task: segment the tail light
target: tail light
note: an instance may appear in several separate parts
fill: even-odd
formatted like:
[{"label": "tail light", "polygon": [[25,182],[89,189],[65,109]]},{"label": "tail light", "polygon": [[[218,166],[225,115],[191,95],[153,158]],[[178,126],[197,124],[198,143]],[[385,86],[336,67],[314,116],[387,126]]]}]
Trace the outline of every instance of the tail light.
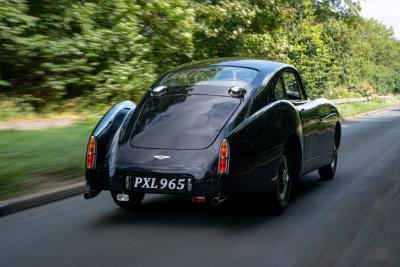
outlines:
[{"label": "tail light", "polygon": [[224,174],[228,173],[229,163],[229,145],[227,140],[225,139],[223,139],[220,146],[219,154],[218,169],[218,173],[223,174]]},{"label": "tail light", "polygon": [[90,169],[95,167],[96,149],[96,141],[94,136],[91,136],[89,140],[88,146],[87,149],[86,167],[86,168]]}]

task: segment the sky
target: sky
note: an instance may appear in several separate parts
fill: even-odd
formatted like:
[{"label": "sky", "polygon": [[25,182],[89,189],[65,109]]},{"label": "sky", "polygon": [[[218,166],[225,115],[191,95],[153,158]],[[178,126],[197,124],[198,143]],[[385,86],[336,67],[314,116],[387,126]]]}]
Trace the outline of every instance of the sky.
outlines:
[{"label": "sky", "polygon": [[400,40],[400,0],[361,0],[360,2],[362,10],[361,11],[361,15],[366,18],[373,18],[387,25],[392,27],[395,35],[396,39]]}]

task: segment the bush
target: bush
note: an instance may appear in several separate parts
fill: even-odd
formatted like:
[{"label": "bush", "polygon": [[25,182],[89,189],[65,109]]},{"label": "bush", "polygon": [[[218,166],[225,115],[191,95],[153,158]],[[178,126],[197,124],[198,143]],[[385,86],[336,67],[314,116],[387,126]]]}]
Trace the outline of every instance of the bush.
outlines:
[{"label": "bush", "polygon": [[394,39],[392,31],[380,23],[373,20],[366,20],[360,16],[357,2],[317,1],[308,0],[296,1],[223,0],[219,1],[187,0],[101,0],[97,1],[49,0],[0,0],[0,95],[13,97],[39,111],[76,98],[82,99],[81,103],[109,104],[126,98],[137,101],[155,78],[172,67],[194,60],[225,56],[258,57],[291,63],[301,71],[311,97],[327,96],[331,98],[342,97],[367,96],[375,93],[384,94],[398,92],[400,87],[400,61],[400,42]]}]

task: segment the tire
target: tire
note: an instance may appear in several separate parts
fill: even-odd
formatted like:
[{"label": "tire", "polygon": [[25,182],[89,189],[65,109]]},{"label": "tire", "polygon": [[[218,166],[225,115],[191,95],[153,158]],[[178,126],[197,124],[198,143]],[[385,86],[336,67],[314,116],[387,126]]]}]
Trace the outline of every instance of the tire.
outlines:
[{"label": "tire", "polygon": [[277,215],[283,214],[289,203],[292,186],[292,178],[289,170],[289,166],[290,162],[287,160],[289,159],[288,154],[285,149],[285,152],[281,156],[281,158],[278,170],[276,184],[276,188],[271,195],[272,199],[271,203],[272,205],[272,212]]},{"label": "tire", "polygon": [[325,181],[333,179],[334,176],[336,171],[337,165],[338,152],[337,143],[337,133],[335,133],[335,135],[333,145],[333,154],[331,163],[330,163],[319,168],[318,170],[321,180],[323,180]]},{"label": "tire", "polygon": [[116,205],[117,205],[121,208],[126,209],[133,209],[139,206],[139,205],[142,201],[145,195],[145,193],[129,193],[129,201],[118,201],[117,198],[117,194],[120,194],[116,192],[111,192],[111,194],[112,198]]}]

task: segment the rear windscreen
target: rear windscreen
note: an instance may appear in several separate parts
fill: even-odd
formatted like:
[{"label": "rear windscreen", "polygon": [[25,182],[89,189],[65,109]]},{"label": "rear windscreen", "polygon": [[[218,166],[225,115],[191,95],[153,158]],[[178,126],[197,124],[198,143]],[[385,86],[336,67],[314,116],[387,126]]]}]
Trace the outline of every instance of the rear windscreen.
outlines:
[{"label": "rear windscreen", "polygon": [[169,87],[183,86],[192,85],[222,85],[231,84],[244,86],[252,82],[256,78],[258,71],[251,69],[238,67],[218,66],[210,66],[208,67],[198,68],[184,69],[170,74],[161,81],[159,85],[163,85]]}]

